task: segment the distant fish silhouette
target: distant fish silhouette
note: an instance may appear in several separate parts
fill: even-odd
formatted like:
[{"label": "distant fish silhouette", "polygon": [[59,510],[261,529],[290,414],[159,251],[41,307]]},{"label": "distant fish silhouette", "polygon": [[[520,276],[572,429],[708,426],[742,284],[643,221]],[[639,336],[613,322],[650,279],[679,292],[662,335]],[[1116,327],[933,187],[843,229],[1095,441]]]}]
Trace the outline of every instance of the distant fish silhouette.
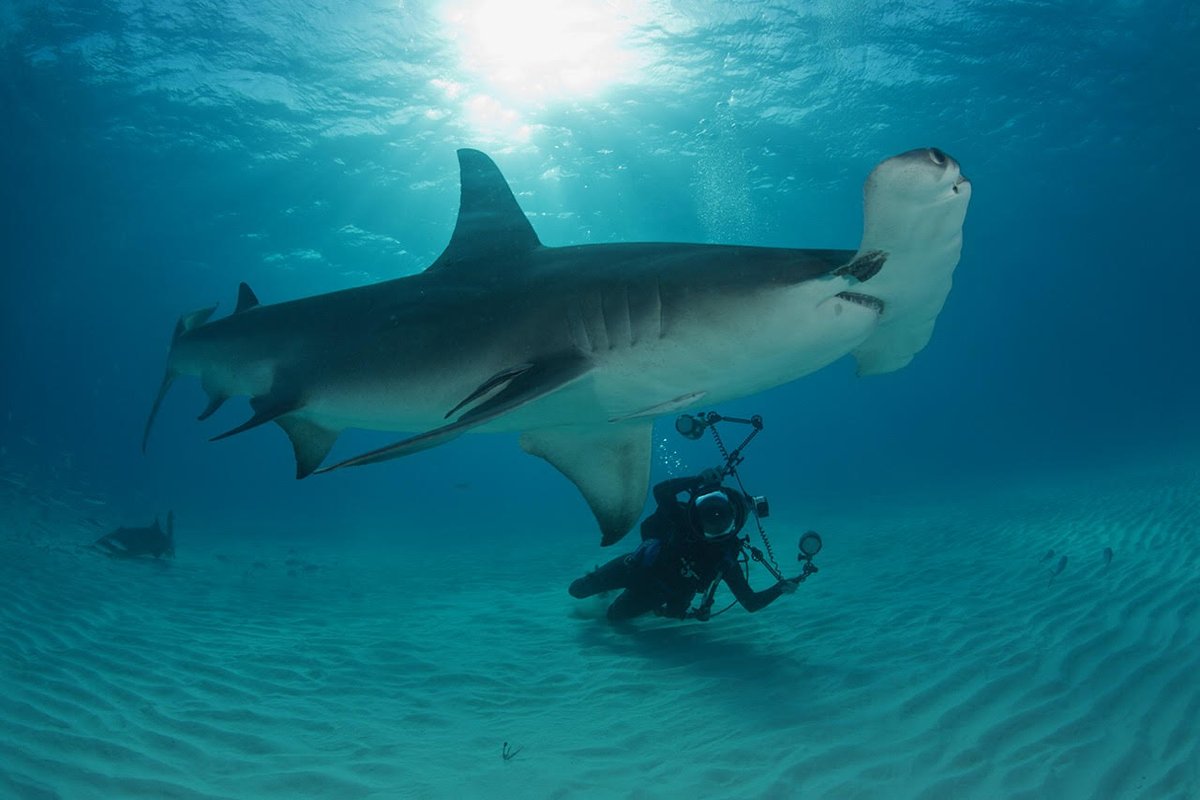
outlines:
[{"label": "distant fish silhouette", "polygon": [[1068,556],[1062,555],[1056,565],[1052,570],[1047,585],[1048,587],[1058,575],[1063,572],[1068,561]]},{"label": "distant fish silhouette", "polygon": [[1106,547],[1103,552],[1103,557],[1104,567],[1107,569],[1110,565],[1113,559],[1114,553],[1111,547]]},{"label": "distant fish silhouette", "polygon": [[151,556],[158,558],[165,555],[171,557],[175,555],[173,532],[173,511],[167,514],[167,524],[165,532],[156,518],[152,526],[140,527],[120,527],[95,541],[92,546],[102,550],[113,557],[132,558],[143,556]]},{"label": "distant fish silhouette", "polygon": [[1040,563],[1044,563],[1054,557],[1055,553],[1054,549],[1049,549],[1041,559]]}]

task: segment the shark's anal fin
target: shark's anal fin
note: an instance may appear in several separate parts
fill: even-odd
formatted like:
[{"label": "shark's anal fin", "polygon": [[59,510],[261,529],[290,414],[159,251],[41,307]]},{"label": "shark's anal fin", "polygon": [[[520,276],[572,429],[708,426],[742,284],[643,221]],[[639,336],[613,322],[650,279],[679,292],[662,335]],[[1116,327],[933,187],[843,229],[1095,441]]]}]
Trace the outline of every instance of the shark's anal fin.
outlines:
[{"label": "shark's anal fin", "polygon": [[236,427],[211,438],[210,441],[218,441],[273,421],[284,415],[295,411],[300,407],[301,403],[293,397],[280,397],[272,394],[250,398],[250,403],[254,413],[250,419]]},{"label": "shark's anal fin", "polygon": [[[170,365],[170,352],[168,358],[168,365],[144,428],[141,451],[145,452],[152,427],[163,401],[177,374]],[[216,310],[217,306],[213,305],[181,316],[176,324],[171,342],[172,351],[176,342],[184,334],[204,324]]]},{"label": "shark's anal fin", "polygon": [[[591,362],[584,356],[576,352],[569,352],[541,360],[524,369],[504,370],[511,375],[504,387],[489,399],[469,410],[454,422],[431,430],[316,471],[322,473],[345,467],[376,463],[401,457],[448,442],[470,429],[508,413],[564,387],[585,375],[591,368]],[[493,389],[498,384],[494,377],[483,383]],[[477,390],[470,396],[477,397],[483,394]]]},{"label": "shark's anal fin", "polygon": [[234,313],[240,313],[246,311],[259,305],[259,300],[247,283],[241,282],[239,286],[237,302]]},{"label": "shark's anal fin", "polygon": [[275,421],[287,434],[292,444],[296,460],[296,478],[301,479],[308,476],[317,469],[334,444],[339,432],[325,428],[309,420],[294,415],[278,417]]},{"label": "shark's anal fin", "polygon": [[527,452],[545,459],[576,485],[593,511],[601,530],[603,547],[616,543],[634,526],[645,505],[650,476],[652,424],[648,419],[593,428],[551,428],[522,433],[521,445]]}]

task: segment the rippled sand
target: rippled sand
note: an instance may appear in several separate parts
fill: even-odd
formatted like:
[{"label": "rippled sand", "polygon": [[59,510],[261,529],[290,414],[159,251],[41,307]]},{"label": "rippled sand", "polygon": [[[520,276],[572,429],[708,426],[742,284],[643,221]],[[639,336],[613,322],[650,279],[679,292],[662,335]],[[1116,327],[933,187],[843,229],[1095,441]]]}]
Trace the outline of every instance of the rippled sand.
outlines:
[{"label": "rippled sand", "polygon": [[[0,796],[23,798],[697,797],[924,798],[1197,798],[1200,792],[1200,469],[1176,466],[1076,478],[1068,485],[1002,485],[925,500],[868,498],[857,508],[816,510],[810,520],[827,535],[820,572],[791,597],[752,617],[736,609],[706,625],[649,622],[618,632],[594,617],[602,606],[570,600],[563,587],[578,572],[609,553],[594,548],[590,531],[531,547],[528,533],[499,536],[495,551],[427,549],[410,540],[385,551],[268,540],[214,544],[179,520],[180,557],[170,565],[113,561],[75,546],[91,533],[62,509],[35,517],[10,493],[0,520]],[[777,549],[791,551],[797,531],[776,523]],[[502,743],[523,748],[512,762],[501,759]]]}]

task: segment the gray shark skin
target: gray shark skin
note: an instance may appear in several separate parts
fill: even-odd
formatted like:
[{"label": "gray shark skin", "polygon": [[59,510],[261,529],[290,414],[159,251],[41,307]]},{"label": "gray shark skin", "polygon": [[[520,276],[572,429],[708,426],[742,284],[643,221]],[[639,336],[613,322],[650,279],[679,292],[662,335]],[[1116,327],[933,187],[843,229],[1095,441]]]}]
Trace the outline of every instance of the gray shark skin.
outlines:
[{"label": "gray shark skin", "polygon": [[143,556],[158,558],[163,556],[174,557],[175,553],[173,511],[167,514],[167,525],[164,531],[157,518],[152,525],[144,527],[120,527],[96,540],[91,546],[111,556],[119,558],[135,558]]},{"label": "gray shark skin", "polygon": [[[620,540],[638,519],[648,491],[653,418],[724,402],[787,383],[853,353],[863,375],[902,368],[928,342],[958,262],[971,185],[950,156],[930,147],[907,152],[879,163],[864,185],[864,235],[857,251],[663,243],[636,243],[555,247],[542,245],[494,162],[478,150],[460,149],[461,201],[454,234],[442,255],[422,273],[372,285],[266,306],[242,283],[234,314],[209,322],[215,307],[184,315],[176,325],[165,376],[144,431],[143,449],[164,396],[177,375],[198,376],[211,401],[199,418],[206,419],[230,396],[249,395],[253,416],[216,440],[274,421],[289,435],[296,456],[297,477],[404,456],[448,441],[467,431],[520,431],[523,449],[548,461],[578,486],[598,520],[605,546]],[[414,434],[392,445],[319,469],[340,431],[350,427]]]}]

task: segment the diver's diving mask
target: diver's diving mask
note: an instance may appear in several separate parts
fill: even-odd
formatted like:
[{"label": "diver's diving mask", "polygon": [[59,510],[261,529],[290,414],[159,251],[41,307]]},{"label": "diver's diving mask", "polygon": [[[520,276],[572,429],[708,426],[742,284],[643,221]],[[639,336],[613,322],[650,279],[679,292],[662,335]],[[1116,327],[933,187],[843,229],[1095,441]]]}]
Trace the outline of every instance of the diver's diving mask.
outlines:
[{"label": "diver's diving mask", "polygon": [[691,515],[697,529],[708,540],[720,539],[733,534],[740,528],[741,516],[727,490],[717,489],[697,495],[691,502]]}]

